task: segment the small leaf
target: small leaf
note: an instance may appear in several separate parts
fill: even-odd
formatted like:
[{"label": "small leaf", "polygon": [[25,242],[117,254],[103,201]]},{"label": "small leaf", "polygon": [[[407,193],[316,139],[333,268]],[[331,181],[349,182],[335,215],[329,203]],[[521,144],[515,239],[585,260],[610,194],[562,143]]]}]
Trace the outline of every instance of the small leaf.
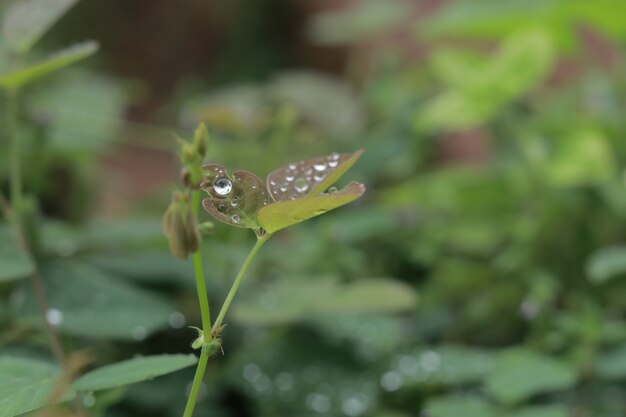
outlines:
[{"label": "small leaf", "polygon": [[8,226],[0,227],[0,282],[17,280],[26,277],[33,272],[35,267],[33,262],[29,255],[21,249],[17,240],[13,232]]},{"label": "small leaf", "polygon": [[[61,373],[57,367],[48,363],[31,359],[12,357],[0,357],[0,417],[12,417],[42,407],[50,401],[54,393],[56,383]],[[75,394],[70,390],[63,395],[61,400],[69,399]]]},{"label": "small leaf", "polygon": [[210,196],[202,201],[203,207],[216,219],[225,223],[238,227],[259,229],[260,225],[257,219],[257,213],[262,206],[269,204],[270,197],[261,179],[248,171],[236,171],[229,177],[224,166],[217,164],[204,165],[205,179],[200,187]]},{"label": "small leaf", "polygon": [[51,26],[56,22],[72,7],[76,4],[78,0],[15,0],[7,9],[3,17],[2,28],[2,32],[8,44],[17,52],[24,53],[28,52],[32,47]]},{"label": "small leaf", "polygon": [[78,391],[92,391],[108,389],[131,384],[155,378],[156,377],[174,372],[196,364],[197,360],[196,355],[158,355],[146,357],[140,357],[109,365],[101,367],[86,374],[73,383],[73,387]]},{"label": "small leaf", "polygon": [[359,158],[363,152],[363,148],[353,154],[339,154],[335,153],[327,156],[290,164],[284,167],[278,169],[269,174],[267,178],[267,187],[275,201],[283,201],[295,199],[305,196],[315,196],[325,191],[337,181]]},{"label": "small leaf", "polygon": [[260,209],[257,216],[260,224],[269,234],[298,223],[354,201],[362,195],[365,191],[365,185],[354,182],[352,182],[340,191],[329,194],[324,194],[292,200],[282,201],[271,204]]},{"label": "small leaf", "polygon": [[0,88],[15,89],[27,84],[43,76],[72,64],[88,57],[95,53],[98,49],[98,43],[94,41],[88,41],[63,49],[47,59],[27,67],[6,74],[0,75]]}]

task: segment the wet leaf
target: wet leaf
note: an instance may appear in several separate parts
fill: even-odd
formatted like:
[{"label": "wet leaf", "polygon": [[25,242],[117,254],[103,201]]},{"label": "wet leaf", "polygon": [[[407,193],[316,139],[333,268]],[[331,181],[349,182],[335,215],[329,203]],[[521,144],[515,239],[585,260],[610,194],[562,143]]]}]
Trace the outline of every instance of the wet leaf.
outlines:
[{"label": "wet leaf", "polygon": [[127,385],[155,378],[156,377],[174,372],[196,364],[197,360],[195,355],[174,354],[170,355],[165,354],[145,357],[139,357],[113,364],[101,367],[86,374],[73,383],[73,387],[79,391],[92,391],[108,389]]},{"label": "wet leaf", "polygon": [[7,43],[15,50],[21,53],[27,52],[43,35],[56,22],[72,7],[76,4],[78,0],[19,0],[12,3],[7,9],[3,17],[2,32]]},{"label": "wet leaf", "polygon": [[201,186],[207,193],[209,197],[203,200],[203,207],[216,219],[225,223],[238,227],[259,229],[260,225],[257,219],[257,212],[270,202],[270,196],[261,179],[248,171],[235,171],[230,178],[224,166],[217,164],[204,165],[205,178]]},{"label": "wet leaf", "polygon": [[0,75],[0,88],[13,89],[21,87],[41,77],[79,61],[88,57],[95,53],[99,47],[97,42],[93,41],[86,41],[64,49],[56,53],[47,59],[15,71]]},{"label": "wet leaf", "polygon": [[267,178],[267,187],[275,201],[282,201],[300,198],[309,195],[313,196],[324,192],[338,180],[359,158],[363,152],[362,149],[352,154],[340,154],[336,153],[326,156],[289,164],[270,173]]},{"label": "wet leaf", "polygon": [[304,197],[294,200],[280,201],[261,208],[258,213],[257,217],[260,224],[267,232],[272,233],[316,216],[323,214],[328,211],[352,202],[361,196],[365,191],[365,185],[351,181],[343,190],[332,193]]}]

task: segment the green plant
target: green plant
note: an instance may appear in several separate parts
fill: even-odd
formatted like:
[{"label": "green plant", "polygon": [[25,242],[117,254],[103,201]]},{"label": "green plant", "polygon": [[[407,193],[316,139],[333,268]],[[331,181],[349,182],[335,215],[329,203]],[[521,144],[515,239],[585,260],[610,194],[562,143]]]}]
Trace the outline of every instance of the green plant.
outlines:
[{"label": "green plant", "polygon": [[[235,171],[229,176],[224,166],[217,164],[203,164],[209,145],[207,128],[202,123],[196,130],[192,142],[179,139],[181,159],[184,166],[182,176],[185,191],[176,193],[163,218],[163,227],[174,255],[183,259],[192,254],[203,328],[196,328],[199,336],[192,344],[192,348],[202,350],[183,417],[192,417],[208,360],[221,349],[221,336],[226,315],[247,271],[258,252],[264,244],[275,232],[349,203],[360,197],[366,189],[362,184],[352,182],[339,191],[334,185],[340,178],[361,156],[362,150],[352,154],[334,154],[309,160],[292,163],[269,174],[265,185],[255,174],[245,171]],[[238,227],[252,229],[258,238],[238,272],[214,323],[212,325],[202,262],[200,230],[212,229],[212,225],[205,223],[198,225],[201,189],[209,196],[202,201],[202,205],[214,218],[224,223]]]}]

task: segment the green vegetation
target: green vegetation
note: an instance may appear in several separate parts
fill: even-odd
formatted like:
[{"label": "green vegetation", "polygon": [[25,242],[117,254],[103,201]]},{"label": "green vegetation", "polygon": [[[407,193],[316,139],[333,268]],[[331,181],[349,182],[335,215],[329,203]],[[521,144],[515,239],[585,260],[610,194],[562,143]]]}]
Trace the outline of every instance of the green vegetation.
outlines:
[{"label": "green vegetation", "polygon": [[[294,7],[260,0],[251,10],[229,9],[240,21],[226,42],[237,54],[217,52],[224,72],[180,81],[148,124],[129,111],[146,93],[142,82],[112,76],[111,50],[134,31],[92,37],[81,19],[93,10],[107,18],[131,12],[112,1],[103,6],[70,0],[16,0],[0,5],[0,417],[31,416],[279,417],[283,416],[412,417],[622,417],[626,412],[626,143],[624,47],[626,40],[626,4],[616,0],[498,0],[448,1],[431,11],[424,2],[363,0],[308,16],[304,33],[316,49],[346,50],[345,71],[338,75],[284,69],[285,45],[270,42],[275,8],[294,13]],[[163,51],[174,51],[171,45],[145,45]],[[145,162],[159,154],[157,169]]]}]

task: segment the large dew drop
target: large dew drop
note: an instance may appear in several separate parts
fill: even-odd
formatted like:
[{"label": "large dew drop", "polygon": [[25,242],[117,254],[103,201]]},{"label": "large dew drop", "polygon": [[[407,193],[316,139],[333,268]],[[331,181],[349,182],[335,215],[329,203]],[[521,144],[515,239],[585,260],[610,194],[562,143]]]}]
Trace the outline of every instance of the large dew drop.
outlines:
[{"label": "large dew drop", "polygon": [[232,188],[232,182],[227,178],[222,177],[216,180],[213,186],[214,191],[219,195],[224,196],[228,195],[231,192]]},{"label": "large dew drop", "polygon": [[304,178],[301,177],[295,180],[294,187],[297,192],[301,193],[305,192],[308,188],[309,186],[307,182]]}]

